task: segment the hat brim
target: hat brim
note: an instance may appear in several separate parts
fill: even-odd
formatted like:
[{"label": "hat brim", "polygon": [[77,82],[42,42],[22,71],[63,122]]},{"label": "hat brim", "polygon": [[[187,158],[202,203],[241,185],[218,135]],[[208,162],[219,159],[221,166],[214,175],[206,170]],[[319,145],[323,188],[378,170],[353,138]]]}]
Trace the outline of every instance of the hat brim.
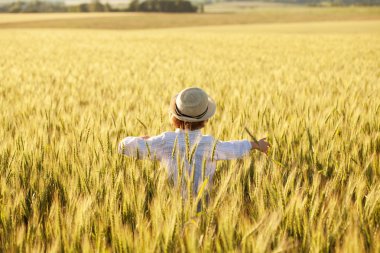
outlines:
[{"label": "hat brim", "polygon": [[215,114],[216,110],[216,105],[214,100],[210,97],[208,97],[208,108],[206,114],[201,118],[194,118],[183,116],[178,115],[176,112],[176,99],[178,95],[173,96],[170,103],[170,112],[171,112],[173,116],[182,121],[187,122],[199,122],[207,120],[213,116]]}]

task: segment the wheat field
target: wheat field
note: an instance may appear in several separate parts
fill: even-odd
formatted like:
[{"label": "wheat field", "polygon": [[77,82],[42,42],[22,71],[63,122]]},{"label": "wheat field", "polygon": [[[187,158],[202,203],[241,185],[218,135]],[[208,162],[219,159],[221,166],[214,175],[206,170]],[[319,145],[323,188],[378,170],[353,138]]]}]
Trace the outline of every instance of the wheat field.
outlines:
[{"label": "wheat field", "polygon": [[[139,31],[28,29],[0,29],[0,252],[229,252],[380,252],[380,21],[375,21],[337,22],[233,26],[219,27],[164,29]],[[199,213],[196,207],[196,196],[182,200],[180,190],[170,184],[165,169],[157,162],[136,160],[118,155],[117,144],[124,136],[155,135],[172,129],[167,120],[170,97],[187,86],[202,86],[217,102],[217,113],[202,131],[222,140],[250,138],[244,131],[245,125],[258,137],[267,136],[272,145],[269,157],[254,152],[243,160],[218,163],[209,205]]]}]

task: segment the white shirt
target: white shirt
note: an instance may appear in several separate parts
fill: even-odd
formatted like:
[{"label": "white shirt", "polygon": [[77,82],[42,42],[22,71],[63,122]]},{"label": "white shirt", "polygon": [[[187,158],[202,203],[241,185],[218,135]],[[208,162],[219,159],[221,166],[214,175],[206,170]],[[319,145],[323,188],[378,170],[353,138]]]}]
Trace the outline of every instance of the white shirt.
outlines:
[{"label": "white shirt", "polygon": [[[127,137],[119,143],[119,153],[125,155],[142,159],[146,158],[158,160],[167,167],[169,176],[173,179],[175,184],[177,183],[178,171],[178,166],[190,174],[194,171],[194,182],[193,189],[194,193],[198,193],[198,187],[207,176],[210,185],[216,168],[216,161],[221,160],[227,160],[236,159],[248,154],[251,149],[251,144],[248,140],[222,141],[215,140],[211,135],[202,135],[201,130],[185,131],[177,128],[175,132],[165,132],[160,135],[144,139],[140,137]],[[205,168],[202,173],[202,165],[205,161]]]}]

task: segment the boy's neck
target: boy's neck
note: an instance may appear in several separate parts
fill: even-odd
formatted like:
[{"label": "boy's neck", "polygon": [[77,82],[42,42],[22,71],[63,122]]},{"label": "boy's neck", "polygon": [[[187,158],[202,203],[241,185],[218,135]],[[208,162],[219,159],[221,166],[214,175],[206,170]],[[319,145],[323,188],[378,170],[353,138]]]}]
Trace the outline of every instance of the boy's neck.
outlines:
[{"label": "boy's neck", "polygon": [[186,129],[177,128],[176,127],[175,132],[179,133],[180,132],[197,132],[201,133],[201,129],[192,130]]}]

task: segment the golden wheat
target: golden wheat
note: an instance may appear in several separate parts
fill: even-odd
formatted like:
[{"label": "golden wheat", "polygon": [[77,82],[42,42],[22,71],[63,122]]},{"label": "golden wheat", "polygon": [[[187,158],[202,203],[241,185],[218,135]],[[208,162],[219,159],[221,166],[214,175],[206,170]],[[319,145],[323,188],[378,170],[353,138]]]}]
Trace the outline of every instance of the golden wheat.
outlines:
[{"label": "golden wheat", "polygon": [[[305,24],[178,29],[141,32],[70,30],[0,30],[0,37],[0,251],[57,251],[176,252],[180,251],[305,252],[358,252],[363,251],[380,252],[380,44],[379,21],[363,22],[314,24],[315,33]],[[243,131],[246,125],[258,138],[267,135],[273,146],[270,158],[279,162],[282,166],[256,153],[241,161],[219,162],[209,205],[197,214],[195,197],[183,201],[180,189],[175,189],[167,178],[165,169],[158,162],[138,161],[117,155],[117,143],[122,137],[130,135],[154,135],[170,129],[167,111],[171,96],[187,86],[201,86],[217,101],[217,113],[203,131],[223,140],[250,137]]]}]

